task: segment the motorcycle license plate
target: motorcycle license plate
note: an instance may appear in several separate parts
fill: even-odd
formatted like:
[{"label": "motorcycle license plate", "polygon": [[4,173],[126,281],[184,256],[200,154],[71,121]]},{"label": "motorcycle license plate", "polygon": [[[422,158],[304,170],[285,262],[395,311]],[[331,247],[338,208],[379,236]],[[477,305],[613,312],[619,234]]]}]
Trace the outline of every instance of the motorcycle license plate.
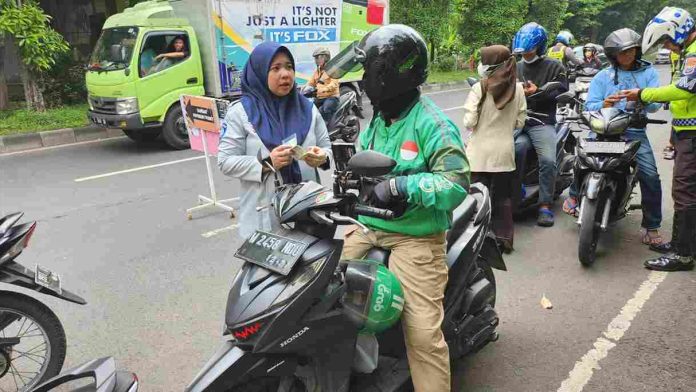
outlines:
[{"label": "motorcycle license plate", "polygon": [[266,269],[273,271],[282,275],[288,275],[309,245],[306,243],[263,231],[258,230],[248,238],[236,252],[234,256],[243,260],[260,266]]},{"label": "motorcycle license plate", "polygon": [[35,283],[41,286],[49,289],[61,295],[61,281],[59,275],[37,264],[35,271]]},{"label": "motorcycle license plate", "polygon": [[625,150],[625,142],[607,142],[591,141],[587,141],[583,147],[584,151],[588,153],[594,153],[617,154],[623,154]]}]

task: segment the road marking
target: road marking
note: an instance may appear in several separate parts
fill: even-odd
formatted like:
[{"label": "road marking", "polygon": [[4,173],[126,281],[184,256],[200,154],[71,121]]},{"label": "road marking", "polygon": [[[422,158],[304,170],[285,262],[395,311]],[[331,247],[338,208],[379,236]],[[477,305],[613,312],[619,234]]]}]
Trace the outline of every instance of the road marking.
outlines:
[{"label": "road marking", "polygon": [[191,161],[205,158],[205,155],[193,157],[172,161],[151,165],[133,168],[119,171],[102,174],[86,177],[79,178],[74,180],[76,182],[81,182],[98,179],[123,174],[135,172],[155,168]]},{"label": "road marking", "polygon": [[228,231],[232,231],[236,229],[238,226],[238,224],[234,224],[229,226],[217,229],[207,232],[200,234],[205,238],[209,238]]},{"label": "road marking", "polygon": [[65,148],[68,147],[92,144],[119,139],[123,139],[128,138],[125,136],[116,136],[118,137],[113,137],[72,143],[61,145],[45,147],[40,147],[27,150],[18,151],[12,152],[0,153],[0,157],[7,157],[16,155],[20,155],[39,152],[43,152],[52,150]]},{"label": "road marking", "polygon": [[455,110],[463,109],[466,106],[458,106],[457,107],[447,108],[449,109],[444,109],[441,111],[445,112]]},{"label": "road marking", "polygon": [[448,90],[436,91],[423,94],[424,95],[433,95],[451,92],[464,91],[470,90],[470,87],[466,87],[464,88],[452,89]]},{"label": "road marking", "polygon": [[589,351],[576,363],[574,367],[569,373],[569,377],[563,381],[557,392],[580,392],[591,379],[595,370],[600,369],[599,362],[603,359],[607,357],[609,350],[616,346],[620,340],[629,329],[632,321],[641,310],[644,305],[655,291],[661,282],[665,280],[668,273],[653,271],[641,285],[634,295],[624,306],[619,314],[611,321],[602,335],[594,343],[594,348]]}]

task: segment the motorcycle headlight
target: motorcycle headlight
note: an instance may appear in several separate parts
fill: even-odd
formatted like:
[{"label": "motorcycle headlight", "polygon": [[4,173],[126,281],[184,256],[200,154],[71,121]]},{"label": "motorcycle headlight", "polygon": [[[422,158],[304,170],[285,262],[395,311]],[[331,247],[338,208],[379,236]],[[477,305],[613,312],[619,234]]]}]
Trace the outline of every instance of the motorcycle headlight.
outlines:
[{"label": "motorcycle headlight", "polygon": [[134,113],[138,111],[138,105],[137,98],[121,98],[116,101],[116,114],[127,114]]}]

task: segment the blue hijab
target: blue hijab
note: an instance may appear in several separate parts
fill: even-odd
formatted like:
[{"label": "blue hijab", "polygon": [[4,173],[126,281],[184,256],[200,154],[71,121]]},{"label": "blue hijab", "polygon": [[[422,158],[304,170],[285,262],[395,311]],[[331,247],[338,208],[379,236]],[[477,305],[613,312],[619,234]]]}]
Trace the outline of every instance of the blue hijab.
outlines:
[{"label": "blue hijab", "polygon": [[[250,122],[254,127],[261,140],[269,151],[280,145],[292,135],[296,135],[298,146],[303,143],[310,129],[312,121],[312,103],[296,91],[295,85],[289,94],[283,97],[276,97],[268,88],[268,76],[271,63],[275,55],[281,51],[287,54],[294,67],[295,63],[290,51],[284,46],[273,42],[264,42],[254,48],[245,66],[241,80],[242,97],[241,101]],[[284,183],[298,183],[302,181],[299,165],[297,161],[293,160],[292,164],[280,170]]]}]

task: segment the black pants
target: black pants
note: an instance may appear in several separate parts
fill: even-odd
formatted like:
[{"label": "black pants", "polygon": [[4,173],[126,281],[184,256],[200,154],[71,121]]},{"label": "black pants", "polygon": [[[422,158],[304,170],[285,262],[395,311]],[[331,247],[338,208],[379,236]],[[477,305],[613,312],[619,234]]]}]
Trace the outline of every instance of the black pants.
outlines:
[{"label": "black pants", "polygon": [[696,256],[696,131],[684,131],[676,133],[675,144],[676,155],[673,176],[672,195],[674,202],[674,223],[672,240],[678,254],[685,256]]},{"label": "black pants", "polygon": [[514,230],[512,214],[512,203],[511,199],[512,193],[512,185],[515,171],[509,172],[472,172],[472,182],[479,182],[488,187],[491,193],[492,207],[492,229],[497,238],[501,240],[507,240],[512,246],[514,234]]}]

